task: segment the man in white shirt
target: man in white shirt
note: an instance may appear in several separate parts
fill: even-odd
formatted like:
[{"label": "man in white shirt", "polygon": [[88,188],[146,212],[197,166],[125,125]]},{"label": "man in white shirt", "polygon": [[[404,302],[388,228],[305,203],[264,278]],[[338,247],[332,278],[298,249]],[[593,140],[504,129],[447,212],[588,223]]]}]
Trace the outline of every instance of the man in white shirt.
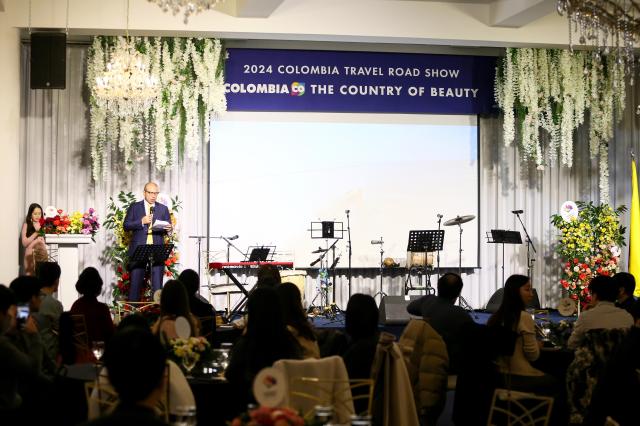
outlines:
[{"label": "man in white shirt", "polygon": [[589,304],[589,309],[583,312],[579,317],[575,323],[574,329],[568,341],[568,348],[575,349],[578,345],[582,336],[586,331],[594,329],[628,329],[634,324],[633,317],[625,310],[615,306],[616,297],[618,296],[618,287],[612,278],[607,276],[598,276],[591,281],[589,287],[591,292],[592,298]]}]

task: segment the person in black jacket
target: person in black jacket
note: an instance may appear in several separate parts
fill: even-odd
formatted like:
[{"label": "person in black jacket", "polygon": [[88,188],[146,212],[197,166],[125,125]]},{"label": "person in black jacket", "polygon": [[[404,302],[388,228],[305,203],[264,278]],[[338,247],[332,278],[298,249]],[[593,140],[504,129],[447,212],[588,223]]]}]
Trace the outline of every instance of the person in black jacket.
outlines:
[{"label": "person in black jacket", "polygon": [[179,275],[178,280],[182,282],[187,291],[191,313],[200,319],[200,335],[206,337],[209,342],[215,344],[216,324],[216,312],[213,306],[204,299],[199,294],[200,278],[197,272],[191,269],[186,269]]},{"label": "person in black jacket", "polygon": [[446,273],[439,278],[437,285],[438,295],[428,295],[413,301],[407,307],[407,311],[413,315],[421,316],[438,332],[445,342],[449,356],[449,374],[457,374],[465,358],[463,350],[463,331],[471,325],[473,321],[468,312],[454,304],[462,292],[463,284],[461,277],[454,273]]}]

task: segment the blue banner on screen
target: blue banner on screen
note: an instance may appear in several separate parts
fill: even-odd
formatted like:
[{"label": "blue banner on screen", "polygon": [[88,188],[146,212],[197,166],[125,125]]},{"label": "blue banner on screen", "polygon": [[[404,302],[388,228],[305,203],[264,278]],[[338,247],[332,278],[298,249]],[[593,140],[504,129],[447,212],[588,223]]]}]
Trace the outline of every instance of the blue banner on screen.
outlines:
[{"label": "blue banner on screen", "polygon": [[480,114],[492,112],[495,104],[493,87],[496,57],[358,52],[252,49],[230,48],[225,75],[228,106],[229,111],[259,111],[405,113],[450,114]]}]

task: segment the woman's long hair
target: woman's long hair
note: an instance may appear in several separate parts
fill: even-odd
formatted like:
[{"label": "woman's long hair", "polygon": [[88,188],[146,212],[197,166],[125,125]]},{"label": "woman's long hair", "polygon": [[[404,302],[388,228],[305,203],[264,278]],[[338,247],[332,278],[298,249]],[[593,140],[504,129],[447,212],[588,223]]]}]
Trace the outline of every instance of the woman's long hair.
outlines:
[{"label": "woman's long hair", "polygon": [[248,314],[246,334],[248,349],[247,354],[249,371],[253,374],[281,359],[300,358],[300,349],[297,343],[286,327],[279,298],[275,290],[268,287],[261,287],[254,290],[250,296],[247,303]]},{"label": "woman's long hair", "polygon": [[527,284],[530,280],[528,276],[514,274],[510,276],[505,283],[502,302],[499,308],[489,319],[487,323],[488,326],[501,326],[509,330],[516,331],[521,313],[525,308],[525,304],[520,294],[520,288]]},{"label": "woman's long hair", "polygon": [[286,282],[275,288],[280,301],[285,324],[294,328],[300,336],[312,341],[316,341],[317,339],[310,323],[303,309],[300,291],[296,285],[290,282]]},{"label": "woman's long hair", "polygon": [[182,316],[188,320],[192,328],[192,333],[195,333],[196,328],[193,321],[186,289],[180,281],[176,280],[169,280],[164,285],[161,292],[160,303],[160,313],[161,317],[168,317],[175,318]]},{"label": "woman's long hair", "polygon": [[345,315],[345,331],[353,340],[357,340],[374,336],[378,331],[379,311],[374,298],[369,295],[356,293],[351,296],[348,302]]},{"label": "woman's long hair", "polygon": [[33,211],[37,208],[41,209],[41,214],[44,215],[44,211],[40,205],[36,203],[33,203],[29,206],[27,214],[25,218],[25,222],[27,226],[26,233],[27,237],[31,236],[34,232],[36,232],[32,222],[32,218]]}]

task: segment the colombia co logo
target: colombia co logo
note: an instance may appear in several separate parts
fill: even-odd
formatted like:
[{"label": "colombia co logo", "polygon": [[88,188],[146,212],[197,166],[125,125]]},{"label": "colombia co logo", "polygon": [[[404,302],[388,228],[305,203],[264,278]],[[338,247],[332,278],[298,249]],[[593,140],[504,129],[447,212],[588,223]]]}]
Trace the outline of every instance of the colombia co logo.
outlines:
[{"label": "colombia co logo", "polygon": [[291,85],[291,90],[290,95],[293,96],[300,96],[304,95],[305,91],[305,83],[303,82],[293,82]]}]

